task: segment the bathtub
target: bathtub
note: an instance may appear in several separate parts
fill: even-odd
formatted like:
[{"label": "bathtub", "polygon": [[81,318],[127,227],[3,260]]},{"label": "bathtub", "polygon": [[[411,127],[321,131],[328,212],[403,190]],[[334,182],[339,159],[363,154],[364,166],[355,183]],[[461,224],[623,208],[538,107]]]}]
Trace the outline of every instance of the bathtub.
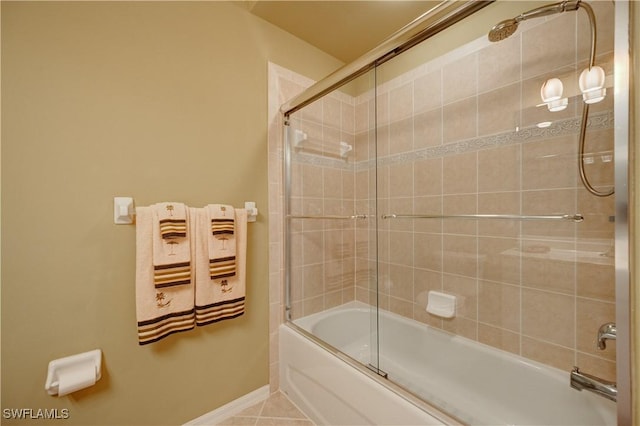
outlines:
[{"label": "bathtub", "polygon": [[[355,302],[296,320],[292,326],[283,323],[280,330],[280,388],[319,424],[446,424],[465,423],[475,425],[616,425],[616,403],[588,392],[574,390],[569,385],[569,373],[425,325],[389,312],[381,311],[379,329],[380,369],[388,374],[388,380],[368,373],[364,366],[371,363],[370,334],[371,313],[367,305]],[[309,334],[329,344],[330,348],[319,346]],[[440,409],[427,405],[422,400],[432,403]]]}]

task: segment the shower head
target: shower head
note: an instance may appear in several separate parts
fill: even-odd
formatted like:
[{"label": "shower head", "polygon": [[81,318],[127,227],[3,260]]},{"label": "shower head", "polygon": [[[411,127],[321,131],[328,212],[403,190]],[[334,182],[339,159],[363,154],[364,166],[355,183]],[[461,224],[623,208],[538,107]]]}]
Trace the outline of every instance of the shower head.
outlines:
[{"label": "shower head", "polygon": [[557,3],[549,4],[523,13],[512,19],[505,20],[495,25],[488,34],[488,39],[492,42],[497,42],[505,39],[513,34],[516,30],[520,22],[526,20],[555,14],[564,12],[577,10],[580,6],[580,0],[575,0],[571,1],[568,0]]},{"label": "shower head", "polygon": [[490,31],[488,35],[489,41],[494,42],[502,41],[512,35],[516,31],[518,26],[518,22],[514,19],[507,19],[496,24]]}]

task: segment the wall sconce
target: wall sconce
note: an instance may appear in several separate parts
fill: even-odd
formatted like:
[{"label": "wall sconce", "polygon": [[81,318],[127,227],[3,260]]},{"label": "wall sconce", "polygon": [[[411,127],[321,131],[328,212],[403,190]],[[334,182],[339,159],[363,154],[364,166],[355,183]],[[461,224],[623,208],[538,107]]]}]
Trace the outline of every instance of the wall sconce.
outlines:
[{"label": "wall sconce", "polygon": [[605,72],[600,66],[594,66],[586,69],[581,74],[579,80],[579,85],[580,89],[583,94],[583,99],[585,103],[590,104],[596,103],[602,101],[606,95],[606,88],[604,88],[605,80]]},{"label": "wall sconce", "polygon": [[562,98],[563,90],[563,84],[561,80],[557,78],[551,78],[544,83],[541,88],[541,98],[551,112],[557,112],[566,109],[568,102],[568,98]]}]

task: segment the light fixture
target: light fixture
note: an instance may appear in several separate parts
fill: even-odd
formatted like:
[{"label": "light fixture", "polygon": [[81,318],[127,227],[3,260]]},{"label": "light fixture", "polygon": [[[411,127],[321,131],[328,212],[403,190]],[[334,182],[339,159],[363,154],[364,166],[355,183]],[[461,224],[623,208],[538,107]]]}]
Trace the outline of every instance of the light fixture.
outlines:
[{"label": "light fixture", "polygon": [[557,78],[551,78],[544,82],[541,88],[540,94],[543,101],[551,112],[557,112],[566,109],[568,102],[568,98],[562,98],[563,90],[563,84],[561,80]]},{"label": "light fixture", "polygon": [[550,121],[542,121],[544,122],[540,122],[535,125],[539,128],[546,128],[551,126],[552,122]]},{"label": "light fixture", "polygon": [[579,86],[582,93],[584,102],[588,104],[596,103],[602,101],[606,95],[606,88],[604,87],[605,81],[605,72],[600,66],[593,66],[584,70],[579,77]]}]

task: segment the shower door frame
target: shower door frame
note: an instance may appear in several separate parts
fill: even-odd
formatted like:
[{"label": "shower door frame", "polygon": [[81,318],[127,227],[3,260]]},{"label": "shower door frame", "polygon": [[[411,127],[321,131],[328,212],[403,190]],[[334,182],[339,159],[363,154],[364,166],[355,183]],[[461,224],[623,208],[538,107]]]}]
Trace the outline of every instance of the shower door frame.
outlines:
[{"label": "shower door frame", "polygon": [[[630,157],[630,95],[630,6],[628,0],[615,2],[615,38],[614,45],[615,65],[614,82],[615,100],[614,107],[615,127],[614,131],[615,207],[615,300],[617,335],[616,376],[618,392],[617,407],[618,425],[631,424],[633,414],[631,364],[631,313],[630,238],[629,177]],[[494,2],[496,0],[468,0],[462,4],[451,0],[442,2],[394,34],[376,48],[313,85],[280,107],[280,111],[283,115],[285,125],[283,130],[284,150],[284,222],[285,320],[301,333],[362,371],[368,368],[350,360],[311,334],[291,323],[290,241],[289,198],[291,194],[291,151],[287,141],[290,115],[399,54],[442,31]],[[419,406],[433,410],[431,406],[402,388],[376,375],[371,375],[378,381]]]}]

